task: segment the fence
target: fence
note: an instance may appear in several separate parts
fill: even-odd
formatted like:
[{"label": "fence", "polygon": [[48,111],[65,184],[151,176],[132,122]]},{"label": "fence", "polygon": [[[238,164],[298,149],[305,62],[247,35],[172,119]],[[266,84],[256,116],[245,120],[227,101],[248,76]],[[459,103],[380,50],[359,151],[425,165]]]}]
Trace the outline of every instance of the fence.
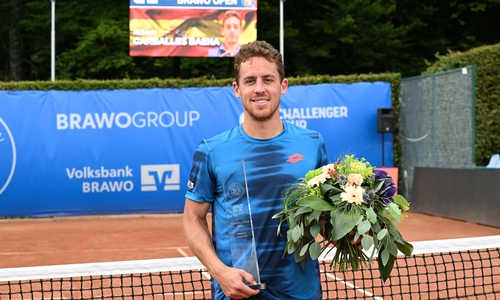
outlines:
[{"label": "fence", "polygon": [[415,167],[455,168],[460,169],[471,169],[475,167],[475,66],[424,76],[403,79],[401,83],[400,138],[402,150],[403,185],[400,190],[411,200],[414,172]]}]

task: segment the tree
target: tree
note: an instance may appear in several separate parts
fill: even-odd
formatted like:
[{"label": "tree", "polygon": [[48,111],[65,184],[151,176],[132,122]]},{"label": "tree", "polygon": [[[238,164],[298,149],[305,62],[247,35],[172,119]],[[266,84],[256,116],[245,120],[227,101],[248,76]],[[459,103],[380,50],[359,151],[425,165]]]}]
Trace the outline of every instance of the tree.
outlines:
[{"label": "tree", "polygon": [[[436,54],[445,53],[449,50],[462,51],[482,45],[500,43],[500,38],[495,29],[500,27],[500,0],[486,0],[480,1],[452,0],[437,2],[433,0],[359,0],[355,1],[327,0],[319,1],[311,0],[291,1],[284,2],[285,30],[285,62],[287,76],[299,76],[321,74],[336,75],[340,74],[398,72],[406,76],[418,75],[431,62],[436,60]],[[130,57],[128,53],[129,35],[129,4],[120,0],[96,1],[59,0],[56,4],[56,79],[64,79],[167,78],[177,77],[186,78],[206,76],[212,78],[227,78],[233,76],[232,59],[216,58]],[[50,53],[51,3],[47,0],[8,0],[0,4],[0,76],[6,80],[49,80],[51,73]],[[280,47],[279,0],[259,0],[257,30],[259,39],[268,41],[276,47]]]},{"label": "tree", "polygon": [[18,81],[22,80],[24,71],[23,71],[21,54],[22,48],[22,37],[20,29],[21,9],[21,1],[13,1],[10,11],[11,19],[9,30],[9,59],[10,65],[9,74],[13,81]]},{"label": "tree", "polygon": [[[294,29],[292,38],[286,37],[288,41],[292,40],[292,51],[285,50],[292,55],[292,61],[297,61],[296,74],[329,74],[334,75],[356,73],[384,72],[393,70],[398,61],[398,54],[404,49],[401,40],[406,32],[404,26],[397,27],[391,22],[396,6],[395,0],[389,1],[375,1],[367,0],[351,1],[331,0],[327,2],[319,1],[305,1],[290,3],[291,19],[289,27]],[[317,12],[321,12],[321,16],[317,16]]]}]

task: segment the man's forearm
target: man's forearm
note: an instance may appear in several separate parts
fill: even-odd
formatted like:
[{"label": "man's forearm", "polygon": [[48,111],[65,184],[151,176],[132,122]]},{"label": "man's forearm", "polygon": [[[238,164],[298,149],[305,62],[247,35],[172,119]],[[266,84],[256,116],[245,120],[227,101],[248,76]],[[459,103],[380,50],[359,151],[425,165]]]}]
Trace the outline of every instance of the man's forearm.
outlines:
[{"label": "man's forearm", "polygon": [[206,219],[193,218],[184,218],[184,234],[189,247],[193,253],[201,262],[205,266],[209,272],[215,271],[224,265],[221,260],[218,258],[212,242],[211,236]]}]

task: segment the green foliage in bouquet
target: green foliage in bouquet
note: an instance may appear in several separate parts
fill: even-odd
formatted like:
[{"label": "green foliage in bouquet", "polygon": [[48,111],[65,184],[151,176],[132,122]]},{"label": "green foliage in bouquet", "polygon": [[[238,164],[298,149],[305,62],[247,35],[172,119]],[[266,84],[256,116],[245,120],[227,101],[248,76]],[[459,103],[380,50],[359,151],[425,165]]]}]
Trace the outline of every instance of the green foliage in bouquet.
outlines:
[{"label": "green foliage in bouquet", "polygon": [[[358,159],[351,155],[346,155],[336,162],[308,172],[300,182],[290,187],[286,192],[282,210],[273,218],[280,218],[279,235],[284,222],[288,222],[287,241],[284,255],[294,253],[296,262],[304,266],[310,256],[313,260],[318,259],[321,254],[335,251],[330,267],[336,271],[359,270],[369,267],[376,253],[381,278],[385,281],[389,277],[399,251],[410,257],[414,247],[404,240],[395,223],[403,219],[401,212],[409,209],[409,203],[402,195],[396,195],[395,184],[385,171],[377,169],[364,159]],[[358,242],[361,238],[361,250]]]}]

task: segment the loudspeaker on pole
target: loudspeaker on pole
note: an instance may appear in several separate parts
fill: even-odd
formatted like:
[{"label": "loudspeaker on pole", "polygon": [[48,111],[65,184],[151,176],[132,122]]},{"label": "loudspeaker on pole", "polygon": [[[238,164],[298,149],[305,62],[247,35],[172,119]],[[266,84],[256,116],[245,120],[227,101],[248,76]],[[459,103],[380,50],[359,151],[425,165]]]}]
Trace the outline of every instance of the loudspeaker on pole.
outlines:
[{"label": "loudspeaker on pole", "polygon": [[392,108],[378,108],[377,113],[377,129],[379,133],[392,133],[395,131],[395,127],[394,112]]}]

